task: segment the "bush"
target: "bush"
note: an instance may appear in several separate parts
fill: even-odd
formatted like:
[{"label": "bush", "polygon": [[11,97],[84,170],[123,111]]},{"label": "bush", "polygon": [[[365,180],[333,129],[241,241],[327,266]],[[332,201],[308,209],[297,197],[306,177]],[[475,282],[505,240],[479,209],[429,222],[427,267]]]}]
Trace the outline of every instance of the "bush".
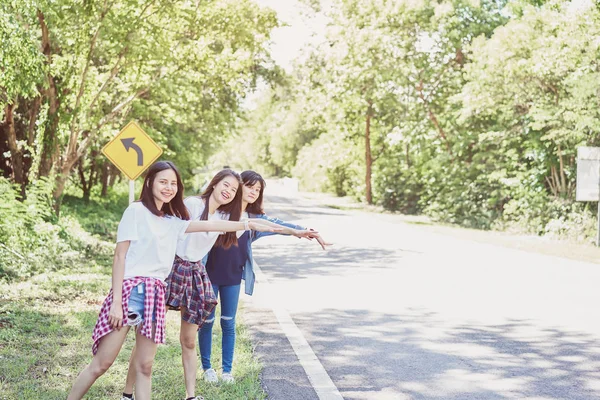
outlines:
[{"label": "bush", "polygon": [[486,166],[449,160],[434,160],[421,167],[423,190],[419,203],[424,213],[437,220],[477,229],[490,229],[494,221],[502,215],[502,207],[507,195],[506,186],[480,171]]},{"label": "bush", "polygon": [[423,188],[422,180],[418,168],[410,167],[402,164],[397,157],[392,156],[390,157],[380,158],[373,175],[374,197],[379,205],[385,209],[391,211],[398,211],[404,214],[417,214],[421,212],[422,208],[419,202]]},{"label": "bush", "polygon": [[581,203],[552,197],[544,191],[536,190],[525,185],[516,187],[512,197],[505,205],[502,218],[495,222],[494,228],[513,232],[540,235],[555,239],[566,239],[581,242],[594,242],[597,228],[596,207],[591,207],[586,203]]},{"label": "bush", "polygon": [[[61,211],[61,216],[69,216],[77,220],[84,230],[101,239],[113,243],[116,239],[116,233],[119,221],[124,211],[128,205],[128,195],[129,189],[128,182],[124,181],[109,188],[105,196],[101,196],[99,185],[92,188],[90,199],[86,201],[83,197],[82,192],[78,189],[72,186],[67,189],[63,201]],[[139,195],[139,181],[136,190],[136,196]]]},{"label": "bush", "polygon": [[363,159],[356,152],[355,147],[350,145],[335,133],[322,135],[308,146],[303,147],[298,155],[297,162],[293,170],[293,176],[298,178],[301,190],[312,191],[322,191],[331,192],[341,197],[350,195],[360,199],[364,194],[363,164],[359,160]]},{"label": "bush", "polygon": [[74,218],[68,216],[58,219],[53,211],[51,194],[53,185],[49,180],[41,179],[29,185],[26,192],[26,199],[22,202],[17,188],[4,178],[0,178],[0,280],[10,280],[28,277],[42,272],[70,267],[73,263],[82,259],[90,252],[96,251],[97,243],[85,232]]}]

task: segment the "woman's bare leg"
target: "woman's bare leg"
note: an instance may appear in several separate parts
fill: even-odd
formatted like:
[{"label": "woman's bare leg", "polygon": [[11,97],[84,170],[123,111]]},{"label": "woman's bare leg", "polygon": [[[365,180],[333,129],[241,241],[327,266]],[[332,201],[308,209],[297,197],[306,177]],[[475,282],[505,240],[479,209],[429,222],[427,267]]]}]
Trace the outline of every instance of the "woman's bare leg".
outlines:
[{"label": "woman's bare leg", "polygon": [[152,367],[158,345],[153,340],[149,339],[138,332],[136,335],[136,348],[134,362],[136,374],[135,375],[135,396],[136,400],[149,400],[151,397],[151,381]]},{"label": "woman's bare leg", "polygon": [[198,356],[196,352],[196,348],[195,343],[198,329],[198,325],[188,323],[182,319],[181,321],[180,340],[182,351],[182,361],[184,369],[184,375],[186,390],[186,398],[195,396],[195,389],[197,373]]},{"label": "woman's bare leg", "polygon": [[134,389],[135,380],[136,374],[136,370],[134,361],[135,357],[136,350],[136,346],[134,344],[130,358],[129,362],[129,366],[127,375],[126,382],[124,389],[124,393],[132,394]]},{"label": "woman's bare leg", "polygon": [[80,400],[99,377],[103,375],[110,367],[116,358],[125,340],[130,327],[124,327],[119,330],[115,330],[105,336],[100,340],[97,351],[91,362],[78,376],[72,388],[67,400]]}]

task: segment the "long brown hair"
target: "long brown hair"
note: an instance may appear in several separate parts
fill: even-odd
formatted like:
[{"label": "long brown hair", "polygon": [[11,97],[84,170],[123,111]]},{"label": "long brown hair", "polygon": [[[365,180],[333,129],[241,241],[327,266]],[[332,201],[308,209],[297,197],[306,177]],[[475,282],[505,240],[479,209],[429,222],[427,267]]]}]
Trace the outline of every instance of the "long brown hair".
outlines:
[{"label": "long brown hair", "polygon": [[[214,190],[215,186],[228,176],[234,177],[239,182],[239,186],[232,201],[230,203],[219,206],[217,210],[229,214],[229,221],[239,221],[241,217],[242,197],[242,181],[240,175],[236,172],[230,169],[223,169],[214,176],[203,193],[199,196],[205,203],[204,210],[200,217],[200,220],[208,220],[209,204],[210,198]],[[233,245],[237,245],[237,237],[236,232],[227,232],[227,233],[220,235],[215,243],[215,246],[220,246],[227,249]]]},{"label": "long brown hair", "polygon": [[[171,215],[186,220],[190,219],[188,211],[183,201],[184,186],[179,173],[175,165],[169,161],[159,161],[152,164],[147,171],[144,181],[141,194],[139,199],[142,203],[149,211],[158,216]],[[168,169],[174,170],[177,181],[177,192],[172,200],[167,203],[163,203],[161,210],[157,209],[152,190],[155,178],[158,173]]]},{"label": "long brown hair", "polygon": [[253,203],[249,203],[246,208],[246,212],[254,214],[264,214],[263,207],[263,195],[266,185],[266,183],[262,176],[256,172],[251,170],[247,170],[241,173],[242,181],[244,185],[250,187],[254,186],[257,182],[261,184],[261,189],[258,197]]}]

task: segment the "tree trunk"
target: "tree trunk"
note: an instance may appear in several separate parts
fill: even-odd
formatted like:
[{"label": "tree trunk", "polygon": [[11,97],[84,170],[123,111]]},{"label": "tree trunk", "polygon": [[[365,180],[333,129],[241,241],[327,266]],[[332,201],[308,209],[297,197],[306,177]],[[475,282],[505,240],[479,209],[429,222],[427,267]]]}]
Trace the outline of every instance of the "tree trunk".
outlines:
[{"label": "tree trunk", "polygon": [[102,172],[101,173],[100,179],[101,183],[101,196],[104,197],[107,195],[107,192],[109,184],[110,170],[110,165],[108,162],[104,162],[104,163],[101,168]]},{"label": "tree trunk", "polygon": [[16,104],[8,104],[5,109],[5,116],[4,129],[6,133],[8,146],[11,156],[11,161],[12,173],[14,182],[20,185],[20,189],[22,198],[25,198],[25,190],[27,183],[26,175],[24,170],[23,155],[23,151],[18,147],[14,117],[14,111],[16,107]]},{"label": "tree trunk", "polygon": [[366,174],[365,178],[366,190],[365,197],[366,195],[366,201],[369,205],[373,204],[371,178],[372,180],[372,165],[373,161],[371,151],[371,147],[370,128],[372,113],[372,103],[370,100],[366,116],[365,139],[365,152]]},{"label": "tree trunk", "polygon": [[[43,143],[38,173],[41,176],[49,176],[56,161],[59,150],[59,145],[56,137],[56,133],[58,129],[59,120],[58,113],[59,107],[58,90],[53,76],[48,72],[47,79],[48,87],[42,93],[49,103],[48,116],[42,139]],[[40,25],[42,36],[42,51],[46,57],[47,64],[51,66],[52,60],[52,54],[49,31],[45,22],[45,18],[42,12],[38,10],[38,18]]]},{"label": "tree trunk", "polygon": [[77,168],[83,193],[83,199],[87,202],[89,201],[91,188],[91,182],[90,182],[86,179],[84,167],[84,160],[80,159],[77,164]]},{"label": "tree trunk", "polygon": [[440,137],[445,144],[449,155],[452,156],[452,150],[446,134],[444,130],[440,124],[435,113],[434,113],[428,100],[425,96],[423,92],[423,86],[424,84],[422,80],[421,80],[416,88],[418,92],[419,97],[423,102],[423,104],[430,120],[433,124],[437,131]]},{"label": "tree trunk", "polygon": [[56,181],[53,193],[53,197],[55,202],[55,210],[58,217],[59,215],[62,200],[62,196],[67,182],[70,176],[72,170],[75,164],[80,158],[80,156],[71,154],[72,155],[67,155],[67,157],[62,163],[56,177]]},{"label": "tree trunk", "polygon": [[[8,139],[7,134],[5,131],[5,126],[3,120],[0,124],[0,154],[9,154]],[[12,176],[12,170],[10,162],[10,158],[2,156],[0,159],[0,172],[2,177],[9,178]]]}]

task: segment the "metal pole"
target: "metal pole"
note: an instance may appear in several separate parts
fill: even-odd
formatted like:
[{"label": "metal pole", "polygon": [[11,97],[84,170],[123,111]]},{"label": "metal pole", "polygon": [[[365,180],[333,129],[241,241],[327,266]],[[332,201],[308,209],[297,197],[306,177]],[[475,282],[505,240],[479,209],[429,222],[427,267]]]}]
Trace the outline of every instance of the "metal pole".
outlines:
[{"label": "metal pole", "polygon": [[600,247],[600,162],[598,162],[599,167],[598,170],[598,195],[599,199],[598,204],[597,217],[598,221],[596,222],[598,223],[597,236],[596,243],[597,247]]},{"label": "metal pole", "polygon": [[129,183],[129,203],[131,203],[134,201],[135,193],[134,195],[135,189],[135,182],[134,180],[130,180]]}]

